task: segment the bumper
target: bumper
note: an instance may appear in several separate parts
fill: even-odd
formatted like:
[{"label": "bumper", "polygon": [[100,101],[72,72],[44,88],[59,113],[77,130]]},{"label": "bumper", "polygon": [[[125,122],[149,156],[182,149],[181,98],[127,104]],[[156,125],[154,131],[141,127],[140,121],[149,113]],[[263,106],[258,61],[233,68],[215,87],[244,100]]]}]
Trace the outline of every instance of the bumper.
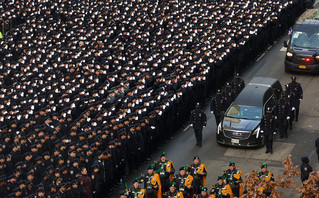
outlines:
[{"label": "bumper", "polygon": [[319,73],[319,64],[308,65],[304,65],[296,64],[287,60],[285,60],[285,71],[288,72],[297,72],[314,73]]},{"label": "bumper", "polygon": [[224,134],[222,133],[217,134],[216,132],[216,139],[218,143],[223,145],[237,147],[262,147],[263,145],[263,137],[256,138],[255,135],[249,135],[251,136],[247,139],[234,139],[224,136]]}]

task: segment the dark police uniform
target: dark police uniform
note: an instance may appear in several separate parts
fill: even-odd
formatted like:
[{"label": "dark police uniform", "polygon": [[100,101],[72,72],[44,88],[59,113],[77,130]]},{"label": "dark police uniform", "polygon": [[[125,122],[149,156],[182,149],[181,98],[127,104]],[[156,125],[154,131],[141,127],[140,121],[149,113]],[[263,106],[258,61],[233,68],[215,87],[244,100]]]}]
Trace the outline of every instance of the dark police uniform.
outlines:
[{"label": "dark police uniform", "polygon": [[279,132],[280,134],[280,138],[284,138],[283,137],[287,138],[288,136],[287,132],[288,130],[288,121],[290,118],[289,116],[290,112],[289,105],[285,99],[283,95],[281,95],[281,97],[277,103],[275,109],[275,114],[277,118]]},{"label": "dark police uniform", "polygon": [[216,123],[216,125],[217,127],[221,120],[225,109],[224,98],[223,98],[221,90],[218,90],[216,95],[215,96],[212,100],[210,105],[211,111],[213,114],[214,112]]},{"label": "dark police uniform", "polygon": [[199,104],[197,104],[196,107],[196,109],[191,112],[190,122],[193,126],[195,133],[196,140],[198,145],[201,147],[202,143],[202,131],[204,126],[206,126],[207,118],[205,112],[201,109]]},{"label": "dark police uniform", "polygon": [[271,114],[271,110],[269,107],[266,112],[266,115],[264,115],[260,123],[260,132],[265,134],[264,135],[266,148],[266,153],[271,152],[272,154],[273,150],[272,146],[273,142],[273,133],[276,132],[277,123],[276,122],[275,116]]},{"label": "dark police uniform", "polygon": [[294,107],[295,111],[295,121],[298,121],[299,115],[299,110],[300,102],[303,98],[303,90],[300,83],[296,82],[296,77],[291,77],[292,81],[292,82],[288,84],[290,92],[290,94],[292,98],[292,107]]}]

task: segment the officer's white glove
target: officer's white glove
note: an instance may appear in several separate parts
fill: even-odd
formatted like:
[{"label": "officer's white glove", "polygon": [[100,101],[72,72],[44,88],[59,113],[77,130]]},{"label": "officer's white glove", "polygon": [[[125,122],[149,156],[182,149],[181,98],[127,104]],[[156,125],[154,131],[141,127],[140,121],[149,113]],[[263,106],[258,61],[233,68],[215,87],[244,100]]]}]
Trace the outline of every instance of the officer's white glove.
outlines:
[{"label": "officer's white glove", "polygon": [[151,129],[155,129],[156,127],[155,126],[151,126]]},{"label": "officer's white glove", "polygon": [[295,109],[295,107],[292,107],[292,111],[296,110]]},{"label": "officer's white glove", "polygon": [[303,99],[298,99],[301,101]]},{"label": "officer's white glove", "polygon": [[287,116],[287,120],[291,119],[289,118],[291,117]]},{"label": "officer's white glove", "polygon": [[276,135],[276,131],[274,131],[273,134]]},{"label": "officer's white glove", "polygon": [[211,111],[212,114],[215,112]]},{"label": "officer's white glove", "polygon": [[191,128],[193,125],[194,124],[190,124]]},{"label": "officer's white glove", "polygon": [[264,133],[263,129],[262,131],[261,129],[260,133]]},{"label": "officer's white glove", "polygon": [[275,119],[277,119],[277,116],[275,116]]}]

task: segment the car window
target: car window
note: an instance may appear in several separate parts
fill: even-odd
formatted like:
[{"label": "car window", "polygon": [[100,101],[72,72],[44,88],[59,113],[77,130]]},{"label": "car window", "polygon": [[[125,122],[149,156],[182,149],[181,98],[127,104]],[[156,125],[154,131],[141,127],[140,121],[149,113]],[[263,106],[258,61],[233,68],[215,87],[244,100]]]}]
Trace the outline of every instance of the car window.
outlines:
[{"label": "car window", "polygon": [[267,101],[265,104],[265,111],[269,106],[272,110],[273,109],[276,103],[276,99],[274,95],[272,95],[272,97],[268,100]]},{"label": "car window", "polygon": [[226,114],[227,117],[243,119],[257,120],[261,119],[262,115],[262,107],[249,106],[245,106],[241,105],[233,104],[229,109]]}]

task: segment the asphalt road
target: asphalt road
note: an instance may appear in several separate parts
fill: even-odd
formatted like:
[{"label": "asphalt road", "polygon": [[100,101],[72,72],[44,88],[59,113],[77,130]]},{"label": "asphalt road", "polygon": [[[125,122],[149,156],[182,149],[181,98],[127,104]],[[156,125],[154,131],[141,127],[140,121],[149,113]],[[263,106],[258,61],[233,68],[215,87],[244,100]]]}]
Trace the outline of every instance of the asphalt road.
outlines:
[{"label": "asphalt road", "polygon": [[[282,43],[288,37],[283,37],[263,54],[241,75],[247,84],[255,76],[271,77],[279,79],[283,86],[291,81],[290,76],[297,76],[297,81],[301,83],[304,93],[304,98],[301,102],[299,121],[293,124],[293,129],[288,131],[288,139],[279,139],[277,134],[274,141],[274,154],[265,154],[265,148],[255,149],[250,149],[230,148],[218,145],[216,142],[216,125],[214,117],[209,110],[209,106],[206,107],[206,113],[208,117],[208,122],[207,126],[203,131],[203,145],[201,148],[197,147],[193,129],[189,126],[182,130],[173,138],[157,151],[155,155],[150,159],[146,160],[144,164],[137,170],[131,174],[124,180],[123,184],[118,187],[110,197],[118,197],[118,193],[125,188],[125,183],[131,187],[133,179],[146,171],[146,167],[151,164],[154,160],[158,160],[161,153],[165,151],[177,170],[183,165],[192,163],[193,156],[199,155],[202,163],[206,164],[208,172],[206,186],[209,187],[217,182],[217,177],[221,175],[223,171],[227,169],[230,161],[234,161],[238,169],[242,170],[243,174],[249,173],[253,170],[259,170],[262,163],[266,162],[268,165],[268,169],[274,173],[276,178],[281,175],[284,169],[282,165],[282,159],[292,153],[292,159],[295,165],[301,165],[301,157],[308,156],[310,160],[310,164],[315,170],[319,170],[319,166],[314,146],[315,140],[319,135],[319,87],[319,75],[289,74],[284,72],[284,62],[285,50]],[[294,189],[284,190],[284,197],[299,197],[297,192]],[[300,177],[296,177],[297,186],[301,185]]]}]

